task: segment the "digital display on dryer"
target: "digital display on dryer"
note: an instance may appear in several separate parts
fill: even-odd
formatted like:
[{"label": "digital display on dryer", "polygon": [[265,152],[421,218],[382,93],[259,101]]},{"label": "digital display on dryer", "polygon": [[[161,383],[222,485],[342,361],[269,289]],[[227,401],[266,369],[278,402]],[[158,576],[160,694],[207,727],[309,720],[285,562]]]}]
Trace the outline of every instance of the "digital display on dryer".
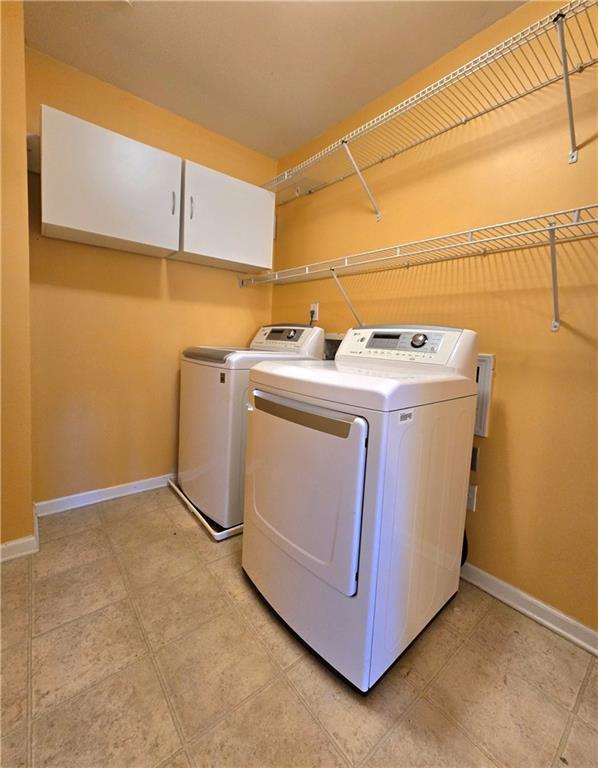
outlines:
[{"label": "digital display on dryer", "polygon": [[394,350],[398,348],[400,338],[402,334],[384,333],[373,333],[370,338],[366,346],[369,349],[377,349]]}]

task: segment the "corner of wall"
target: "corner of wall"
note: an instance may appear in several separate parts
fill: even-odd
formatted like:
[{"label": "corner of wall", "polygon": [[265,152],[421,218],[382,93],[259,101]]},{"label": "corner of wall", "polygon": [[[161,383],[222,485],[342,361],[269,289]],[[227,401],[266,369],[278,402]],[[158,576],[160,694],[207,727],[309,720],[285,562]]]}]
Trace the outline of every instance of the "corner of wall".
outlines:
[{"label": "corner of wall", "polygon": [[29,288],[29,248],[28,229],[24,41],[23,2],[2,2],[0,6],[1,20],[1,99],[2,103],[1,132],[2,166],[1,175],[2,251],[1,274],[1,362],[2,378],[1,401],[1,491],[2,519],[0,541],[11,542],[35,537],[31,482],[31,410]]}]

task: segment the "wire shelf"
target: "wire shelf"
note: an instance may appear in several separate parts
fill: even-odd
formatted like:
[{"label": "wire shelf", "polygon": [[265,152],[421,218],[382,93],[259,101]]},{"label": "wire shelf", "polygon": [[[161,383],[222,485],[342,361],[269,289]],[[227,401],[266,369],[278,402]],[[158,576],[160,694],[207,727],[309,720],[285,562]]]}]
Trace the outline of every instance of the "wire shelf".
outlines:
[{"label": "wire shelf", "polygon": [[349,133],[314,155],[263,185],[266,189],[276,192],[279,206],[310,194],[357,174],[362,182],[378,215],[379,211],[360,173],[472,120],[564,79],[571,136],[570,162],[577,160],[569,84],[569,77],[595,64],[598,60],[598,0],[573,0],[558,11],[547,16]]},{"label": "wire shelf", "polygon": [[248,277],[240,280],[240,286],[251,286],[263,284],[278,284],[326,278],[331,276],[331,270],[340,274],[359,274],[376,270],[392,270],[457,259],[531,248],[548,246],[552,235],[556,244],[598,237],[598,202],[590,205],[508,222],[390,246],[296,267]]}]

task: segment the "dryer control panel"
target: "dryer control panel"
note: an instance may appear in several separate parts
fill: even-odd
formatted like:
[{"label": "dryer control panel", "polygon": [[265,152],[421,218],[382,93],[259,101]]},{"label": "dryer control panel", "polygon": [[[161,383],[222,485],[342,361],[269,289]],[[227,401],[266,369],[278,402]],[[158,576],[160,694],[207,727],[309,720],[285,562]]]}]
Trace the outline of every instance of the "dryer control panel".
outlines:
[{"label": "dryer control panel", "polygon": [[446,366],[464,333],[473,333],[458,329],[433,326],[382,326],[351,329],[347,332],[337,352],[335,359],[348,361],[357,359],[370,361],[423,363]]},{"label": "dryer control panel", "polygon": [[285,351],[294,352],[303,356],[311,356],[321,359],[323,355],[325,334],[322,328],[299,324],[295,325],[286,324],[262,326],[251,341],[250,349],[255,350]]}]

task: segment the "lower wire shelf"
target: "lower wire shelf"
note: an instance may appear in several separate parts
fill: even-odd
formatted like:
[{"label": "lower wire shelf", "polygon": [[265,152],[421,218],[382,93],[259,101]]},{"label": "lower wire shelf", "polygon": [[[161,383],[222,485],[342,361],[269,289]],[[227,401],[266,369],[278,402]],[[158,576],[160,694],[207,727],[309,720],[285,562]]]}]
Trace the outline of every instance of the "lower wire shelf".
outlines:
[{"label": "lower wire shelf", "polygon": [[598,202],[587,205],[434,237],[402,243],[282,270],[242,278],[239,282],[241,287],[269,284],[281,284],[333,277],[338,274],[361,274],[377,270],[393,270],[452,260],[548,246],[550,251],[553,295],[553,318],[551,328],[556,331],[560,325],[558,298],[557,246],[565,243],[598,237]]}]

